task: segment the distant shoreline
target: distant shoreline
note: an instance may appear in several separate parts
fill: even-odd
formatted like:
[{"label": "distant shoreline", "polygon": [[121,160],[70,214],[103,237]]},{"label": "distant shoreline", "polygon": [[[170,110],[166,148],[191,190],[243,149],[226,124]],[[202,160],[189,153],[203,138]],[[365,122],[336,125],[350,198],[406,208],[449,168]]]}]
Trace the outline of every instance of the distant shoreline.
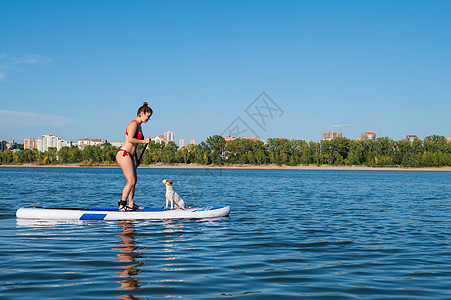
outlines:
[{"label": "distant shoreline", "polygon": [[[144,169],[149,168],[184,169],[227,169],[258,170],[328,170],[351,171],[441,171],[447,172],[451,171],[451,167],[440,167],[432,168],[434,167],[415,168],[393,167],[378,167],[356,166],[336,166],[324,165],[320,166],[312,165],[287,166],[283,165],[282,166],[274,165],[262,165],[258,166],[254,165],[227,165],[219,166],[215,165],[187,164],[178,163],[176,164],[170,164],[156,163],[149,165],[143,165],[139,167]],[[50,167],[59,168],[63,167],[68,168],[119,168],[119,166],[114,164],[112,165],[95,165],[89,166],[81,165],[77,163],[71,164],[45,165],[34,164],[26,163],[28,164],[14,165],[0,165],[0,167],[38,167],[48,168]]]}]

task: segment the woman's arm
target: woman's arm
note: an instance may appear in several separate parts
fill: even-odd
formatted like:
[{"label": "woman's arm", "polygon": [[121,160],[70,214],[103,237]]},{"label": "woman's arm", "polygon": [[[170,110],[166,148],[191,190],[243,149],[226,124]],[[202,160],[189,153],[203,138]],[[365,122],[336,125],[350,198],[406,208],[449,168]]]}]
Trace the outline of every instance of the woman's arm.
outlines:
[{"label": "woman's arm", "polygon": [[130,138],[130,136],[128,140],[130,143],[137,144],[146,144],[150,143],[151,139],[152,138],[147,138],[143,140],[140,140],[136,138]]},{"label": "woman's arm", "polygon": [[138,126],[136,122],[132,121],[128,126],[127,128],[128,136],[128,140],[130,143],[137,144],[146,144],[150,143],[151,138],[147,138],[144,140],[140,140],[136,138],[135,137],[138,130]]}]

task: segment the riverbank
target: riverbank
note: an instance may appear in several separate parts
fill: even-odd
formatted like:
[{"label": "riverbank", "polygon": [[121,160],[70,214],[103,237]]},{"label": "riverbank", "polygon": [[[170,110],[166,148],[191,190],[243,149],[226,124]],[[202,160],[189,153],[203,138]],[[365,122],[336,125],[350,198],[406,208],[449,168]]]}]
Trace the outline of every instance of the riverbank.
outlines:
[{"label": "riverbank", "polygon": [[[323,170],[358,171],[446,171],[451,171],[451,167],[440,167],[435,168],[431,167],[417,168],[389,167],[378,167],[356,166],[342,166],[320,165],[322,166],[310,165],[289,166],[283,165],[281,166],[273,164],[269,165],[262,165],[258,166],[245,164],[241,165],[225,165],[221,166],[213,165],[204,165],[192,163],[193,164],[170,164],[156,163],[149,165],[143,165],[138,168],[157,168],[180,169],[238,169],[261,170]],[[77,164],[67,164],[47,165],[33,164],[27,163],[29,164],[13,165],[0,165],[0,167],[53,167],[57,168],[62,167],[77,168],[81,167],[96,168],[118,168],[117,164],[109,165],[94,165],[88,166]]]}]

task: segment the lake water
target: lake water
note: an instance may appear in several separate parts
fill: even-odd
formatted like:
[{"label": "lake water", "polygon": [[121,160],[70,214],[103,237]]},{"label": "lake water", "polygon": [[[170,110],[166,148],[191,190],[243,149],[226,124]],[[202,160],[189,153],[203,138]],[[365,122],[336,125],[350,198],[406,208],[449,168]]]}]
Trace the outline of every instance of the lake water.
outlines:
[{"label": "lake water", "polygon": [[0,299],[159,299],[163,298],[208,299],[224,298],[253,299],[451,299],[451,172],[254,170],[139,169],[136,203],[148,207],[163,207],[165,190],[161,178],[174,180],[174,188],[190,206],[231,205],[232,211],[229,218],[197,220],[145,221],[38,221],[16,220],[15,210],[24,206],[49,206],[94,207],[117,206],[125,180],[120,169],[82,168],[15,168],[1,167],[0,172],[0,259]]}]

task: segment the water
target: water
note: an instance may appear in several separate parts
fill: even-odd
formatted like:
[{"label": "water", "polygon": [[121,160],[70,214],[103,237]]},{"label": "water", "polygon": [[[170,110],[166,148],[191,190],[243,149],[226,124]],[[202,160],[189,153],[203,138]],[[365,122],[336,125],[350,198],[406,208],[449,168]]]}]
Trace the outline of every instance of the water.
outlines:
[{"label": "water", "polygon": [[163,207],[165,189],[160,179],[166,178],[174,181],[174,188],[190,206],[228,204],[233,208],[230,218],[207,220],[139,221],[35,221],[15,220],[15,209],[24,206],[114,206],[120,198],[124,180],[120,169],[44,168],[4,168],[0,169],[0,241],[0,299],[159,299],[163,298],[208,299],[224,298],[249,299],[328,299],[451,299],[451,174],[447,172],[348,171],[214,170],[140,169],[136,200],[138,204],[153,207]]}]

